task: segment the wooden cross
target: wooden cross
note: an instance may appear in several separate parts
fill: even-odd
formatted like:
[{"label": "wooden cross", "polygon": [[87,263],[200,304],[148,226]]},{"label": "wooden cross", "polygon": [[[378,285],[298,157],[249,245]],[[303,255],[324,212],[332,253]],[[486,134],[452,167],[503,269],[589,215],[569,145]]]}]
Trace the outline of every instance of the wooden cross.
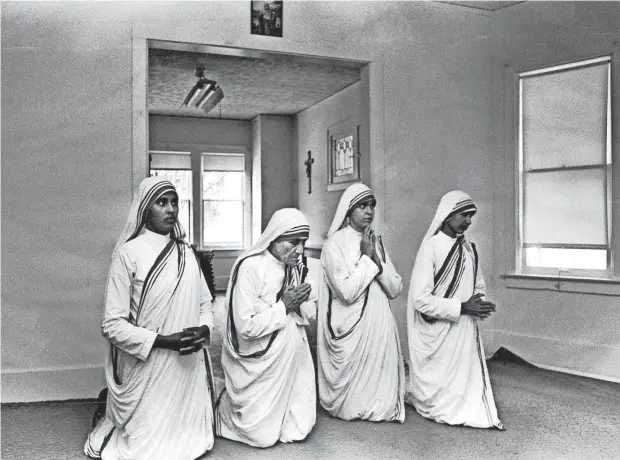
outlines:
[{"label": "wooden cross", "polygon": [[311,155],[311,151],[308,151],[308,158],[304,163],[306,167],[306,174],[308,178],[308,194],[312,194],[311,180],[312,164],[313,164],[315,160],[313,159]]}]

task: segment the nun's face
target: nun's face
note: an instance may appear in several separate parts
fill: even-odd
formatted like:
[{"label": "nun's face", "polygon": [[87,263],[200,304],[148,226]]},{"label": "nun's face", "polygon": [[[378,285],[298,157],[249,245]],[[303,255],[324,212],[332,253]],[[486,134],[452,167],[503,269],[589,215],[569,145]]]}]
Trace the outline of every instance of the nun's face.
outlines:
[{"label": "nun's face", "polygon": [[469,211],[456,214],[449,219],[444,223],[444,232],[451,236],[463,234],[468,229],[472,222],[472,219],[475,214],[475,211]]},{"label": "nun's face", "polygon": [[151,207],[147,216],[146,228],[154,232],[165,235],[171,232],[176,222],[178,213],[178,195],[174,192],[167,192],[160,197]]},{"label": "nun's face", "polygon": [[278,260],[288,265],[296,265],[298,261],[299,256],[303,254],[305,242],[307,238],[291,237],[292,238],[284,237],[279,237],[270,244],[269,249],[270,253]]},{"label": "nun's face", "polygon": [[376,199],[372,199],[362,203],[352,210],[350,216],[350,226],[354,229],[360,232],[364,231],[367,227],[371,225],[374,219],[376,203]]}]

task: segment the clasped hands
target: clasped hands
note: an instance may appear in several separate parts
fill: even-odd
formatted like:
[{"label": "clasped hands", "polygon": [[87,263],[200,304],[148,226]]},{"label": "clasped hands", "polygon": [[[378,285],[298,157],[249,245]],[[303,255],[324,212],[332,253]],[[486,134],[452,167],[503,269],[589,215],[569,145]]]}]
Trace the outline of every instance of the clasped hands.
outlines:
[{"label": "clasped hands", "polygon": [[171,350],[178,351],[180,355],[186,355],[194,353],[202,349],[204,344],[210,345],[210,330],[208,326],[205,325],[197,327],[192,327],[184,328],[182,332],[175,333],[170,335],[158,335],[153,346],[156,348],[161,348]]},{"label": "clasped hands", "polygon": [[360,249],[362,254],[367,256],[373,260],[380,270],[382,270],[382,263],[376,251],[376,240],[377,238],[374,231],[369,226],[364,229],[364,231],[362,235],[362,239],[360,245]]},{"label": "clasped hands", "polygon": [[301,312],[300,307],[302,303],[308,300],[311,291],[311,287],[309,283],[303,283],[295,287],[287,287],[284,291],[281,299],[284,304],[286,308],[286,313],[288,314],[292,312],[296,313],[300,316],[302,316]]},{"label": "clasped hands", "polygon": [[493,303],[482,299],[483,295],[482,293],[474,294],[474,295],[465,302],[461,304],[461,314],[469,315],[482,320],[488,318],[495,310],[497,306]]}]

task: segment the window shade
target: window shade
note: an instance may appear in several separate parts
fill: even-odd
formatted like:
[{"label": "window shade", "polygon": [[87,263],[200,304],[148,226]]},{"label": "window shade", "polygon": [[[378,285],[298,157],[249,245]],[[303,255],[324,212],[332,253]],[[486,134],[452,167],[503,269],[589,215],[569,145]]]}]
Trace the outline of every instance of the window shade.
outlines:
[{"label": "window shade", "polygon": [[168,152],[164,153],[160,152],[156,153],[151,151],[150,156],[150,169],[174,169],[191,170],[191,154],[183,152]]},{"label": "window shade", "polygon": [[606,168],[599,169],[553,171],[526,174],[524,178],[524,237],[523,244],[594,244],[607,245],[606,200],[605,180]]},{"label": "window shade", "polygon": [[601,164],[606,163],[606,129],[607,97],[609,62],[593,66],[522,78],[523,124],[523,148],[524,170],[570,166]]},{"label": "window shade", "polygon": [[202,154],[203,162],[203,171],[237,171],[244,172],[244,166],[245,158],[243,154]]}]

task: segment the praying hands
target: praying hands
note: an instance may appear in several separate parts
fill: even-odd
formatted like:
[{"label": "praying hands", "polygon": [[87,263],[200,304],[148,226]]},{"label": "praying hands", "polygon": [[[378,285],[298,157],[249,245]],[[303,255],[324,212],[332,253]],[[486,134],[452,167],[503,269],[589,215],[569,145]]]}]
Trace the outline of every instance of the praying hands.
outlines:
[{"label": "praying hands", "polygon": [[483,300],[483,296],[482,292],[474,295],[461,305],[461,314],[466,314],[482,320],[486,319],[494,312],[496,307],[494,303],[487,301]]},{"label": "praying hands", "polygon": [[300,307],[303,302],[307,301],[310,295],[311,289],[311,285],[307,283],[303,283],[298,286],[286,288],[282,296],[282,300],[286,308],[286,312],[287,314],[292,312],[296,313],[302,317]]},{"label": "praying hands", "polygon": [[379,275],[382,271],[382,265],[381,261],[378,256],[376,250],[376,244],[377,238],[373,230],[368,225],[364,230],[362,235],[362,239],[360,245],[360,249],[362,254],[370,257],[380,270]]}]

